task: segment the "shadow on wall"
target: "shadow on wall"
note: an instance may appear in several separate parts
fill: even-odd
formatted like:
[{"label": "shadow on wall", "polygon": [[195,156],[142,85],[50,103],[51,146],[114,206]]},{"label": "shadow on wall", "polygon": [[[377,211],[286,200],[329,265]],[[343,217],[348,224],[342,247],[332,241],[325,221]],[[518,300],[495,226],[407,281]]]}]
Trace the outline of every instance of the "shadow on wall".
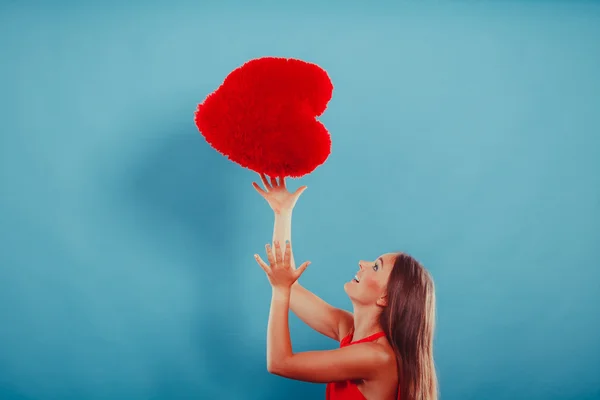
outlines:
[{"label": "shadow on wall", "polygon": [[[239,166],[228,161],[207,144],[192,123],[169,129],[169,135],[159,132],[166,139],[134,172],[134,182],[128,185],[139,213],[168,228],[147,233],[160,242],[162,235],[168,235],[171,228],[183,231],[182,237],[188,245],[183,252],[180,244],[175,250],[167,246],[161,247],[166,259],[178,259],[173,268],[184,265],[196,288],[195,307],[192,324],[182,324],[181,329],[190,329],[181,336],[192,337],[192,355],[186,353],[185,357],[195,359],[206,368],[200,376],[185,380],[186,371],[176,371],[169,365],[154,371],[154,400],[179,398],[234,399],[308,398],[304,391],[312,387],[269,375],[265,368],[265,353],[264,342],[259,349],[256,344],[245,342],[245,327],[240,325],[243,309],[239,306],[245,300],[236,295],[244,283],[241,278],[243,265],[236,265],[235,249],[239,246],[239,223],[235,216],[243,211],[243,198],[239,196],[240,185],[247,184]],[[260,318],[267,316],[267,309],[257,313]],[[294,389],[294,395],[290,397],[290,388]]]},{"label": "shadow on wall", "polygon": [[25,395],[21,393],[21,391],[11,385],[4,385],[0,384],[0,398],[4,400],[34,400],[34,398]]}]

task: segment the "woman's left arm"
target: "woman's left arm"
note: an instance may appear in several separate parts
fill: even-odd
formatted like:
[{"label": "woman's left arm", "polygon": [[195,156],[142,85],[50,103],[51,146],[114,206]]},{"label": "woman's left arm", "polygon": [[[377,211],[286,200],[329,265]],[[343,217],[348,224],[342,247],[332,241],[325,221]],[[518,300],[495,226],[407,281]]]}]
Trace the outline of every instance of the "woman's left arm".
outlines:
[{"label": "woman's left arm", "polygon": [[274,287],[272,291],[271,303],[267,331],[267,368],[270,373],[276,373],[277,368],[281,365],[282,360],[286,360],[293,356],[293,353],[289,328],[289,309],[291,292],[291,288],[282,288]]},{"label": "woman's left arm", "polygon": [[273,288],[267,336],[267,368],[270,373],[292,379],[317,383],[322,383],[358,379],[372,379],[380,370],[394,361],[381,345],[373,343],[363,343],[329,351],[317,351],[297,353],[293,353],[290,336],[288,315],[289,309],[290,290],[283,288]]}]

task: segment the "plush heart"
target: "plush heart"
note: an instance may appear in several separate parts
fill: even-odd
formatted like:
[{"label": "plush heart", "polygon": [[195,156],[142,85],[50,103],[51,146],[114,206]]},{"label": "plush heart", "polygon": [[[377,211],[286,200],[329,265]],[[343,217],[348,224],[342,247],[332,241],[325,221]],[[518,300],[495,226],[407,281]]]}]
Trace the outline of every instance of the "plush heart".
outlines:
[{"label": "plush heart", "polygon": [[195,123],[206,140],[214,149],[245,168],[271,176],[299,177],[310,173],[327,160],[331,150],[331,141],[329,133],[323,124],[315,119],[325,111],[332,96],[333,86],[326,72],[317,65],[300,60],[275,57],[265,57],[249,61],[231,72],[217,90],[207,96],[204,102],[198,105],[195,115]]}]

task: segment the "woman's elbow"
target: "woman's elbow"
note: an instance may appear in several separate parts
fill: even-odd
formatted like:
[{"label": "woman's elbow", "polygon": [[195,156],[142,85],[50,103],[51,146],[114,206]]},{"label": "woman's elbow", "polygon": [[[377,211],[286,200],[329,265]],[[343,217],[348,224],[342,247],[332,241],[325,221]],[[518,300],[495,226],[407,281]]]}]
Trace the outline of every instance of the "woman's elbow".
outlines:
[{"label": "woman's elbow", "polygon": [[276,368],[272,367],[273,366],[269,366],[268,365],[267,370],[270,374],[278,376],[285,377],[281,371]]},{"label": "woman's elbow", "polygon": [[267,371],[271,374],[281,376],[285,376],[285,371],[284,364],[282,361],[274,360],[267,360]]},{"label": "woman's elbow", "polygon": [[275,364],[275,363],[270,360],[267,360],[267,371],[271,374],[275,374],[275,369],[276,371]]}]

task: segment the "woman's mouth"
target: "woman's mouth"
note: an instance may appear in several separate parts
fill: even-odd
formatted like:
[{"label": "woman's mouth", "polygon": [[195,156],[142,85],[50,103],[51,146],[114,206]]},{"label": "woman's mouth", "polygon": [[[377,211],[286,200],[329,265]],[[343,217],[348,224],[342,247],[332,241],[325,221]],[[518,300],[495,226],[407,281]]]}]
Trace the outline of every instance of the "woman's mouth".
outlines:
[{"label": "woman's mouth", "polygon": [[355,275],[353,280],[357,283],[361,282],[360,281],[360,280],[357,275]]}]

